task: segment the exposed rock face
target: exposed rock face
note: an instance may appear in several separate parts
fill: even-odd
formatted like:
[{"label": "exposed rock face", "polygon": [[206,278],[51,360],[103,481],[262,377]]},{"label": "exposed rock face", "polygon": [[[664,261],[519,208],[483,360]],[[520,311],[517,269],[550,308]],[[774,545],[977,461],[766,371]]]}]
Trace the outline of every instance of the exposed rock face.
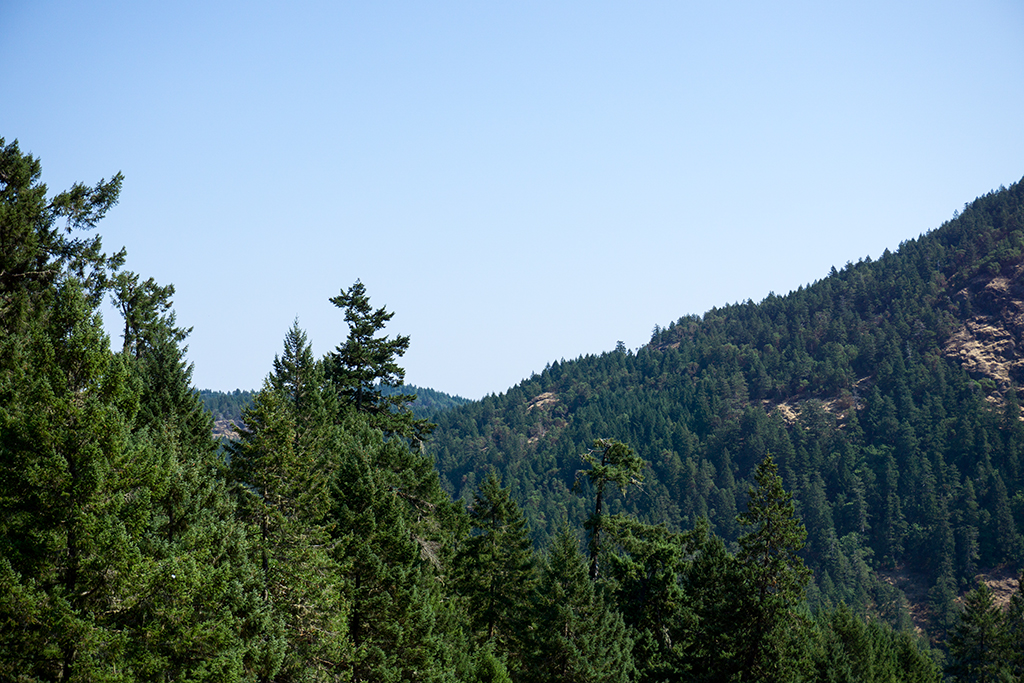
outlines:
[{"label": "exposed rock face", "polygon": [[1001,396],[1014,383],[1024,383],[1024,264],[1016,267],[1011,275],[985,275],[976,277],[953,296],[954,300],[969,305],[970,315],[959,329],[952,334],[944,347],[944,355],[959,360],[972,378],[993,380]]},{"label": "exposed rock face", "polygon": [[239,434],[236,430],[236,425],[234,421],[230,420],[215,420],[213,428],[213,437],[231,440],[235,440],[239,438]]},{"label": "exposed rock face", "polygon": [[532,399],[527,406],[527,410],[531,410],[535,408],[543,409],[548,408],[559,402],[557,395],[552,392],[544,392]]}]

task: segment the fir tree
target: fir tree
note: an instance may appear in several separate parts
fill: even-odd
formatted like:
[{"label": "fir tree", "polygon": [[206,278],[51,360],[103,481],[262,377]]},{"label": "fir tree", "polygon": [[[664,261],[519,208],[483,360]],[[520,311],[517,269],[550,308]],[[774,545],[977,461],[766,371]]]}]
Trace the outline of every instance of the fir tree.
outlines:
[{"label": "fir tree", "polygon": [[693,623],[693,599],[684,592],[681,576],[689,569],[691,559],[707,536],[706,519],[694,531],[684,534],[672,533],[663,526],[646,525],[624,516],[609,518],[607,528],[608,546],[614,546],[614,552],[606,552],[608,573],[616,604],[634,640],[633,658],[638,671],[638,681],[662,680],[687,674],[684,651]]},{"label": "fir tree", "polygon": [[441,579],[445,570],[445,536],[440,489],[432,489],[413,479],[404,481],[387,464],[398,460],[401,453],[410,453],[407,445],[395,439],[385,441],[381,432],[368,425],[366,416],[352,414],[345,418],[342,456],[333,484],[333,506],[331,518],[334,522],[335,555],[343,571],[348,639],[343,670],[352,681],[397,680],[424,681],[439,679],[449,663],[458,658],[462,639],[446,630],[449,613],[441,594]]},{"label": "fir tree", "polygon": [[948,637],[949,658],[946,671],[954,680],[973,683],[995,683],[1013,680],[1007,656],[1007,645],[1004,632],[1004,616],[996,605],[990,588],[983,582],[979,582],[976,588],[969,592],[964,600],[964,607],[958,623]]},{"label": "fir tree", "polygon": [[1011,599],[1004,618],[1004,641],[1007,646],[1007,661],[1010,672],[1019,681],[1024,679],[1024,570],[1018,577],[1018,586]]},{"label": "fir tree", "polygon": [[476,494],[468,511],[474,534],[465,540],[456,560],[459,570],[459,590],[467,599],[469,615],[476,641],[483,643],[491,642],[496,652],[505,654],[517,670],[521,668],[524,655],[524,639],[530,627],[529,608],[533,585],[533,553],[528,528],[523,515],[507,489],[502,488],[493,469]]},{"label": "fir tree", "polygon": [[14,679],[106,680],[122,672],[126,637],[117,624],[126,606],[136,600],[135,579],[143,563],[137,541],[147,520],[130,501],[138,489],[132,464],[129,428],[139,405],[125,362],[112,354],[96,310],[111,272],[123,263],[123,252],[107,257],[98,238],[81,239],[77,231],[93,227],[117,201],[121,175],[90,188],[81,185],[48,199],[39,161],[0,139],[0,652],[0,677]]},{"label": "fir tree", "polygon": [[537,591],[536,643],[528,680],[539,681],[566,681],[571,683],[624,682],[633,679],[635,669],[631,655],[633,645],[621,616],[605,598],[602,588],[589,579],[586,560],[580,552],[578,536],[567,528],[556,537],[545,558]]},{"label": "fir tree", "polygon": [[784,489],[771,455],[767,455],[758,466],[755,475],[756,486],[750,489],[747,510],[739,516],[740,524],[751,529],[739,541],[740,549],[737,558],[744,570],[746,584],[743,599],[745,634],[742,649],[742,658],[745,676],[762,680],[787,680],[792,674],[793,660],[788,656],[793,637],[803,627],[797,609],[802,602],[810,573],[799,554],[806,537],[806,530],[796,517],[791,495]]},{"label": "fir tree", "polygon": [[[139,540],[145,563],[137,584],[138,599],[120,620],[130,637],[127,661],[140,678],[149,680],[238,681],[245,675],[246,659],[266,626],[267,614],[256,601],[255,565],[250,561],[244,528],[237,523],[235,504],[227,488],[225,468],[211,434],[211,419],[191,385],[191,369],[179,344],[187,333],[175,327],[170,300],[161,298],[122,303],[121,312],[133,320],[142,318],[134,306],[159,307],[168,313],[157,318],[149,317],[143,336],[129,336],[122,355],[140,392],[140,408],[132,427],[133,463],[142,495],[134,495],[134,514],[149,518],[149,525]],[[173,288],[161,288],[162,296],[170,296]]]},{"label": "fir tree", "polygon": [[0,622],[17,628],[2,630],[6,655],[2,664],[12,674],[64,680],[99,680],[121,664],[126,640],[115,624],[119,613],[135,599],[134,583],[143,561],[137,542],[147,519],[131,512],[130,497],[137,487],[128,429],[137,407],[137,397],[130,388],[126,364],[109,352],[109,341],[77,280],[71,278],[56,287],[49,301],[52,308],[42,327],[28,338],[21,373],[4,375],[18,384],[3,386],[4,401],[0,415],[0,482],[0,533],[4,593],[14,596]]},{"label": "fir tree", "polygon": [[243,518],[250,526],[261,579],[261,599],[274,618],[275,626],[267,633],[264,650],[253,659],[260,676],[289,680],[320,680],[332,676],[340,663],[345,642],[346,604],[342,596],[340,573],[332,548],[330,511],[332,475],[340,462],[341,438],[331,408],[334,395],[324,377],[322,366],[311,357],[304,333],[295,324],[286,336],[284,356],[275,359],[275,369],[243,415],[244,426],[240,440],[230,446],[231,466]]},{"label": "fir tree", "polygon": [[414,418],[407,405],[417,398],[411,394],[395,393],[383,394],[381,387],[402,387],[406,371],[398,365],[398,359],[406,353],[410,340],[408,336],[399,335],[392,339],[377,336],[395,315],[384,307],[373,310],[363,284],[357,280],[347,291],[343,289],[339,295],[330,299],[331,303],[345,311],[345,319],[349,329],[349,336],[329,357],[328,374],[337,389],[343,407],[368,415],[372,425],[391,435],[409,439],[418,446],[434,427],[428,421]]},{"label": "fir tree", "polygon": [[643,480],[644,461],[625,444],[613,439],[597,439],[590,450],[581,457],[590,468],[584,472],[595,490],[595,509],[586,524],[589,535],[588,545],[589,553],[589,575],[592,580],[596,580],[599,572],[599,557],[601,549],[601,533],[605,525],[606,515],[604,511],[604,502],[606,486],[611,483],[616,484],[622,493],[630,486],[639,486]]}]

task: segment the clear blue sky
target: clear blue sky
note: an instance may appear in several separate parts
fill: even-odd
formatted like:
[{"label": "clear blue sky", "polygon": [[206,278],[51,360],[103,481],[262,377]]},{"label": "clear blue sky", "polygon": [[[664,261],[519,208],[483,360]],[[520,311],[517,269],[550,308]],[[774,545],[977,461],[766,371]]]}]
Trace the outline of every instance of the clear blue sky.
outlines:
[{"label": "clear blue sky", "polygon": [[197,387],[227,390],[259,386],[296,315],[321,355],[345,338],[346,326],[329,298],[361,278],[374,304],[397,312],[388,331],[411,335],[406,381],[473,398],[503,391],[555,360],[646,343],[654,326],[732,302],[788,292],[864,256],[873,257],[941,224],[968,200],[1024,177],[1024,4],[1017,0],[866,2],[168,2],[0,1],[0,135],[40,157],[51,192],[124,172],[122,200],[100,227],[108,249],[128,248],[130,269],[176,286],[178,321],[195,327],[189,343]]}]

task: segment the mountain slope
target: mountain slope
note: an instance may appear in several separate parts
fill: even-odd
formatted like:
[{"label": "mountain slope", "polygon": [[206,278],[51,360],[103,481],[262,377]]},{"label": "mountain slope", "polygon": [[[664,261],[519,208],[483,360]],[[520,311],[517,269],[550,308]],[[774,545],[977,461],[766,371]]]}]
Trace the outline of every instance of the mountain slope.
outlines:
[{"label": "mountain slope", "polygon": [[966,585],[981,568],[1003,565],[1019,568],[1024,560],[1024,437],[1015,385],[1024,378],[1024,182],[977,199],[950,222],[876,260],[864,259],[788,295],[714,309],[701,316],[686,316],[653,334],[650,344],[633,354],[620,351],[555,364],[505,393],[452,410],[441,417],[431,449],[452,495],[470,497],[485,470],[497,468],[526,511],[540,542],[566,521],[579,525],[589,512],[585,497],[571,494],[582,454],[595,437],[627,441],[648,463],[647,481],[641,495],[609,501],[613,510],[627,510],[646,520],[684,529],[705,515],[719,534],[732,542],[753,467],[771,451],[809,531],[806,557],[817,578],[812,600],[845,602],[906,622],[903,595],[876,574],[879,569],[922,574],[931,588],[929,616],[939,626],[952,615],[954,589]]}]

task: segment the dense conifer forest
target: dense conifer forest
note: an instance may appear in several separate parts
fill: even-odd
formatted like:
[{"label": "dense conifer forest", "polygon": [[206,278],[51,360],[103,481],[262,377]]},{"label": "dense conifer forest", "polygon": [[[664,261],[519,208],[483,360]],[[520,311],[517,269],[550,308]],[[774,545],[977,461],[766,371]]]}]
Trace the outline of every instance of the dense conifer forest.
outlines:
[{"label": "dense conifer forest", "polygon": [[655,328],[650,343],[635,353],[623,350],[556,363],[513,389],[440,416],[431,446],[447,491],[468,500],[487,466],[494,467],[511,486],[542,546],[566,523],[579,526],[590,513],[585,499],[573,493],[580,464],[580,445],[599,437],[612,437],[633,445],[647,464],[643,489],[608,501],[612,510],[683,531],[704,520],[732,548],[744,530],[737,522],[756,465],[771,452],[809,534],[802,556],[815,573],[809,596],[814,608],[844,604],[861,614],[880,614],[895,626],[908,626],[910,614],[894,577],[910,578],[927,589],[926,626],[938,637],[956,622],[956,596],[973,585],[977,573],[999,569],[1015,576],[1024,562],[1024,426],[1020,415],[1018,384],[1024,377],[1024,355],[1018,349],[1024,327],[1024,182],[977,199],[948,223],[876,260],[864,259],[788,295],[732,305]]},{"label": "dense conifer forest", "polygon": [[[172,303],[174,288],[132,273],[124,251],[108,255],[94,229],[119,196],[121,177],[51,195],[40,181],[40,161],[0,139],[0,680],[26,681],[853,681],[1022,680],[1024,599],[1019,589],[1005,607],[975,575],[988,568],[1021,568],[1022,463],[1015,349],[1001,346],[1006,362],[974,367],[971,342],[1006,321],[1024,243],[1022,184],[980,198],[942,228],[875,261],[862,261],[786,297],[732,306],[658,328],[646,348],[557,363],[506,393],[474,402],[434,396],[433,423],[414,411],[400,362],[411,340],[383,332],[392,314],[374,306],[359,280],[331,299],[350,330],[332,352],[317,358],[298,324],[287,330],[262,387],[238,405],[240,433],[225,446],[212,437],[213,417],[193,385]],[[883,580],[886,571],[920,573],[932,588],[928,639],[912,629],[899,588]],[[123,318],[123,337],[113,347],[98,314],[108,298]]]},{"label": "dense conifer forest", "polygon": [[237,389],[231,392],[226,392],[204,389],[199,391],[199,395],[204,407],[212,416],[215,421],[225,421],[240,422],[243,411],[251,402],[256,392]]}]

